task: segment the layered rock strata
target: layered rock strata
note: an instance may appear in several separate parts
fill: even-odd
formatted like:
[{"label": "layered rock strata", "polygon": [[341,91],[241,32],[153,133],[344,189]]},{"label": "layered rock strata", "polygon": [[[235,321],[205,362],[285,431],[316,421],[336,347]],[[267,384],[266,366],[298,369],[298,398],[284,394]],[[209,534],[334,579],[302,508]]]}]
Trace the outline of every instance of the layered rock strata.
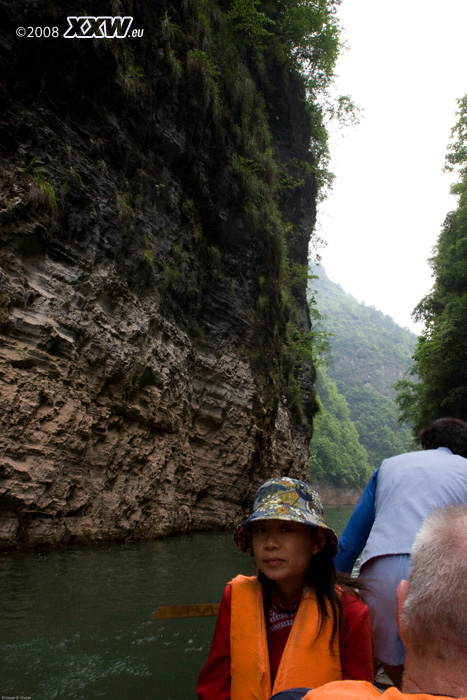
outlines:
[{"label": "layered rock strata", "polygon": [[[238,182],[232,171],[232,135],[213,118],[212,108],[188,82],[174,82],[160,24],[172,5],[161,1],[138,15],[136,4],[130,7],[146,36],[115,48],[102,41],[30,40],[14,38],[16,25],[59,24],[76,10],[76,5],[6,2],[1,9],[0,67],[6,79],[2,91],[0,197],[0,547],[5,549],[154,537],[187,530],[229,527],[241,517],[258,484],[274,474],[305,476],[311,417],[315,409],[312,365],[305,363],[295,374],[304,391],[306,420],[296,417],[286,396],[282,351],[286,320],[280,300],[278,244],[267,235],[257,236],[244,216]],[[279,147],[306,159],[309,140],[300,88],[291,84],[291,100],[281,107],[276,128],[294,135]],[[288,202],[289,215],[303,230],[288,251],[303,265],[314,214],[315,184],[311,181]],[[128,51],[145,76],[134,70],[133,83],[128,83]],[[302,288],[303,328],[308,328],[308,316]],[[293,116],[291,104],[303,107]]]}]

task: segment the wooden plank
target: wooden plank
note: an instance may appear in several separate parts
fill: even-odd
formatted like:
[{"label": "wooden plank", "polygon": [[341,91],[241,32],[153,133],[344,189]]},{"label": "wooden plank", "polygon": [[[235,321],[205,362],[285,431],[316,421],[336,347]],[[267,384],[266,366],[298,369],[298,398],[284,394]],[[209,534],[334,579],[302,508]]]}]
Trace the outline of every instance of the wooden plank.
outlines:
[{"label": "wooden plank", "polygon": [[177,605],[172,605],[158,606],[154,614],[154,619],[165,619],[185,617],[192,617],[215,616],[218,614],[220,603],[201,603],[199,604]]}]

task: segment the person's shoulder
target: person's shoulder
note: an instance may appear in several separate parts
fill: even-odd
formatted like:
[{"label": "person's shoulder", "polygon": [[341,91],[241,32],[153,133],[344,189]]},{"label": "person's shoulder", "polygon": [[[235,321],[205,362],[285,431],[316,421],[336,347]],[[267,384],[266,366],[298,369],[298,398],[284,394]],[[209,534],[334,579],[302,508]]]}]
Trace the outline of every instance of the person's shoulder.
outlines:
[{"label": "person's shoulder", "polygon": [[379,470],[379,474],[383,478],[395,469],[405,469],[408,467],[425,465],[433,461],[433,456],[429,453],[434,451],[418,449],[417,450],[409,451],[388,457],[382,461]]},{"label": "person's shoulder", "polygon": [[376,687],[367,681],[348,680],[346,681],[333,681],[308,692],[302,700],[325,700],[328,698],[338,700],[363,700],[366,698],[375,698],[380,697],[381,693]]},{"label": "person's shoulder", "polygon": [[224,588],[222,599],[222,603],[228,603],[229,606],[231,604],[232,590],[232,584],[230,581]]},{"label": "person's shoulder", "polygon": [[382,698],[382,700],[442,700],[443,696],[439,697],[425,693],[417,694],[409,694],[401,692],[397,688],[392,686],[382,693],[373,685],[367,681],[349,680],[344,681],[333,681],[310,691],[304,696],[303,700],[345,700],[370,700],[373,698]]},{"label": "person's shoulder", "polygon": [[232,586],[239,587],[245,587],[245,586],[249,587],[258,585],[258,580],[257,576],[246,576],[242,574],[238,574],[230,581],[228,585],[232,587]]},{"label": "person's shoulder", "polygon": [[453,452],[448,447],[440,446],[436,448],[423,450],[421,452],[422,458],[432,463],[438,463],[442,462],[446,464],[458,465],[459,464],[467,464],[467,458]]},{"label": "person's shoulder", "polygon": [[368,617],[369,615],[369,608],[359,595],[359,592],[352,589],[344,585],[341,591],[341,599],[342,613],[346,621],[346,625],[358,624],[359,621]]},{"label": "person's shoulder", "polygon": [[409,451],[394,455],[390,456],[383,460],[381,467],[387,464],[390,464],[399,461],[403,461],[407,460],[418,459],[421,455],[423,459],[423,455],[428,451],[420,449],[414,449],[416,450]]},{"label": "person's shoulder", "polygon": [[399,691],[395,686],[391,686],[386,689],[382,695],[383,700],[449,700],[450,696],[436,695],[429,693],[410,693],[412,692],[406,693]]},{"label": "person's shoulder", "polygon": [[356,591],[351,588],[344,585],[342,589],[341,596],[341,602],[344,609],[356,606],[359,607],[367,607]]}]

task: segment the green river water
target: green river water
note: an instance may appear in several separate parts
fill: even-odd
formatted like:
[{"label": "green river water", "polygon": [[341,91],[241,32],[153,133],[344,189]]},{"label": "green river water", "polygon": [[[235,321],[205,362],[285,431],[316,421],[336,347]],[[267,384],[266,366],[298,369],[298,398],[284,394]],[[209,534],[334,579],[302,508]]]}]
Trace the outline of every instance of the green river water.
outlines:
[{"label": "green river water", "polygon": [[[150,542],[105,546],[96,548],[0,555],[0,699],[57,700],[196,700],[194,689],[197,676],[208,654],[215,618],[153,620],[153,612],[158,605],[219,601],[225,584],[237,573],[254,574],[251,558],[236,549],[230,533],[197,533]],[[325,508],[326,522],[340,534],[351,512],[352,508]]]}]

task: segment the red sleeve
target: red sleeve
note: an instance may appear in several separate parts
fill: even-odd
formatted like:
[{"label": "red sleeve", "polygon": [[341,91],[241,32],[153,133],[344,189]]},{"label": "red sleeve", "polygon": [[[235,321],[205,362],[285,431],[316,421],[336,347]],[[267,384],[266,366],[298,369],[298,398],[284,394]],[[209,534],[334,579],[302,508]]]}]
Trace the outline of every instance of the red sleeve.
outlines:
[{"label": "red sleeve", "polygon": [[374,683],[374,657],[372,632],[369,611],[367,605],[357,598],[353,592],[344,592],[341,599],[343,608],[344,624],[340,634],[340,651],[343,680],[363,680]]},{"label": "red sleeve", "polygon": [[230,651],[230,629],[231,607],[231,585],[225,587],[216,623],[208,659],[201,671],[196,686],[197,700],[230,700],[231,694],[231,679],[230,672],[231,668]]}]

